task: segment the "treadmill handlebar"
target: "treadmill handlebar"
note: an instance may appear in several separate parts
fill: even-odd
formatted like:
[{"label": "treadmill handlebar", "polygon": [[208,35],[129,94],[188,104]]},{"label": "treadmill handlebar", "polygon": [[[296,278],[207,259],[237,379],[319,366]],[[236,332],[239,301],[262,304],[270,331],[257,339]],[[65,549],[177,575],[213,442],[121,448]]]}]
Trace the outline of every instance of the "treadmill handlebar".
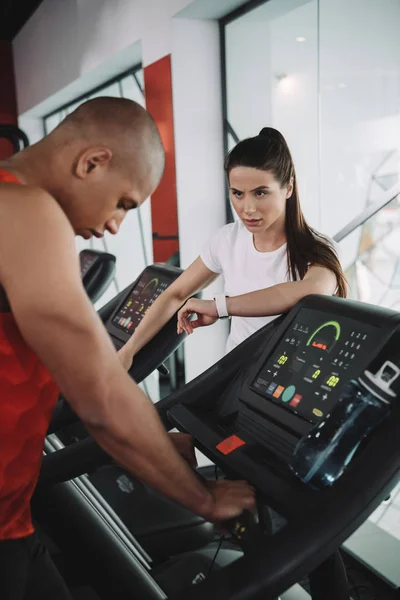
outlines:
[{"label": "treadmill handlebar", "polygon": [[[98,444],[91,436],[43,457],[41,470],[38,485],[40,487],[70,480],[92,471],[113,460]],[[72,424],[78,420],[77,416],[72,410],[66,401],[62,399],[56,409],[54,418],[48,431],[48,434],[55,433],[61,428]],[[167,430],[173,429],[167,418],[167,411],[175,405],[178,401],[167,398],[165,402],[164,399],[155,405],[159,412],[162,421]]]},{"label": "treadmill handlebar", "polygon": [[[65,481],[79,476],[93,469],[93,465],[98,467],[111,460],[93,438],[89,437],[63,449],[43,457],[41,475],[39,481],[39,486]],[[187,384],[155,404],[157,411],[166,431],[171,430],[173,426],[168,418],[168,411],[189,397],[203,399],[215,388],[215,378],[221,379],[221,386],[227,383],[237,372],[236,362],[232,359],[236,353],[240,353],[239,347]],[[62,428],[75,422],[79,419],[65,400],[56,409],[48,433],[55,433]],[[151,357],[151,349],[158,339],[158,335],[137,355],[138,359],[134,361],[130,374],[137,382],[142,380],[141,375],[147,370],[140,366],[140,358]],[[284,318],[282,315],[270,323],[268,327],[268,331],[272,336]],[[164,327],[176,329],[174,318]],[[261,332],[257,332],[251,336],[257,344]],[[248,357],[252,360],[254,355],[250,352]],[[164,331],[165,339],[169,336]],[[116,303],[112,302],[114,309]],[[143,356],[145,350],[147,355]]]},{"label": "treadmill handlebar", "polygon": [[[40,488],[47,485],[52,485],[73,479],[85,473],[89,473],[99,467],[112,462],[112,459],[90,436],[81,441],[48,454],[43,457],[42,466],[37,487]],[[82,464],[82,455],[84,455],[84,464]]]}]

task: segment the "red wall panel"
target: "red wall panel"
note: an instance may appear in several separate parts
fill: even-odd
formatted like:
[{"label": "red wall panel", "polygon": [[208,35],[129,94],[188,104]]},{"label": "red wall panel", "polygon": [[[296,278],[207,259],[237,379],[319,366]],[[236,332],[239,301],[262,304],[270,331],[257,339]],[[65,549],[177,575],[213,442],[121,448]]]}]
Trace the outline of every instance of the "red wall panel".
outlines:
[{"label": "red wall panel", "polygon": [[[169,55],[144,68],[146,107],[158,126],[166,153],[166,162],[164,174],[159,186],[152,196],[151,201],[152,227],[153,233],[162,236],[178,236],[178,224],[175,159],[173,111],[171,66],[171,57]],[[153,239],[154,262],[165,262],[168,258],[179,250],[179,239],[165,240]]]},{"label": "red wall panel", "polygon": [[[0,40],[0,124],[13,124],[17,125],[17,108],[15,86],[13,61],[12,50],[12,42]],[[6,158],[12,154],[12,145],[6,140],[0,138],[0,159]]]}]

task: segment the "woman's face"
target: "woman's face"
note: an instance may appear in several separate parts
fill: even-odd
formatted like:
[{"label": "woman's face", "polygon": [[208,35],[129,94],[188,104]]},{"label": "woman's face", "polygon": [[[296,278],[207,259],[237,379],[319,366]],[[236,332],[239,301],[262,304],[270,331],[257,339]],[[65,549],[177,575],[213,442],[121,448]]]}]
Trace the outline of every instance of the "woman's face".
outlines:
[{"label": "woman's face", "polygon": [[256,234],[265,232],[280,219],[284,222],[286,201],[293,193],[293,183],[286,187],[281,187],[280,183],[276,180],[272,172],[249,167],[240,167],[232,168],[229,175],[230,197],[233,206],[238,216],[250,232]]}]

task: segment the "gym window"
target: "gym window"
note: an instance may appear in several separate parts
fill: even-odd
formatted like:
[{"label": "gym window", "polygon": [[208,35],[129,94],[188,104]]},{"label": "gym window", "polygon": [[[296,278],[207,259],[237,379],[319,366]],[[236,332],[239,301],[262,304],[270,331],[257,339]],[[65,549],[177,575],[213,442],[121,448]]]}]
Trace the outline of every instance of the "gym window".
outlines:
[{"label": "gym window", "polygon": [[[226,153],[241,139],[256,135],[265,126],[276,127],[285,136],[295,162],[302,209],[311,225],[332,238],[351,221],[388,197],[393,200],[340,241],[341,258],[354,299],[400,310],[400,254],[398,241],[400,233],[400,197],[395,187],[400,177],[399,129],[400,125],[400,40],[394,23],[400,22],[400,3],[389,0],[335,0],[290,0],[251,0],[220,20],[225,146]],[[234,219],[227,194],[226,203],[227,221]]]},{"label": "gym window", "polygon": [[144,81],[142,65],[138,64],[130,69],[116,76],[86,93],[78,98],[60,107],[56,110],[43,117],[43,126],[45,135],[51,132],[65,117],[76,109],[79,105],[88,100],[100,96],[106,96],[126,98],[133,100],[144,106]]}]

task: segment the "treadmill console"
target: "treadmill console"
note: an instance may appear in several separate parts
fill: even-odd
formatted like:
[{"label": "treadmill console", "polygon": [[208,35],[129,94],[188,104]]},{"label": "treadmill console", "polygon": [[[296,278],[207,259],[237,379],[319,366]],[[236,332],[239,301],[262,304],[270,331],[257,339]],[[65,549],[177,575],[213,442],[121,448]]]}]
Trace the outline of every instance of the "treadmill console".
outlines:
[{"label": "treadmill console", "polygon": [[115,338],[124,343],[129,339],[143,318],[147,311],[155,301],[169,286],[181,274],[181,270],[161,265],[153,265],[146,268],[139,277],[128,289],[126,293],[107,321],[106,326],[109,333]]},{"label": "treadmill console", "polygon": [[246,395],[247,402],[260,408],[260,398],[265,403],[273,403],[311,423],[316,423],[329,413],[339,398],[343,384],[358,375],[374,350],[378,331],[376,327],[361,321],[316,310],[302,308],[287,328],[276,347],[264,358],[260,368],[251,383],[250,389],[256,393],[257,402],[253,403],[251,396]]},{"label": "treadmill console", "polygon": [[[315,481],[316,474],[312,471],[313,465],[324,467],[337,478],[351,459],[364,437],[397,406],[396,400],[400,395],[400,314],[387,309],[340,299],[315,295],[302,299],[285,318],[270,323],[246,340],[199,378],[181,404],[170,409],[168,417],[173,425],[193,436],[198,447],[214,462],[229,472],[230,467],[265,493],[269,491],[276,468],[288,482],[292,480],[295,465],[296,476],[304,463],[310,480]],[[298,453],[300,443],[305,452]],[[333,452],[331,441],[336,445]]]},{"label": "treadmill console", "polygon": [[[193,436],[196,446],[230,478],[247,480],[256,490],[260,527],[253,539],[244,539],[250,553],[246,561],[236,561],[218,587],[207,587],[208,597],[217,597],[221,591],[228,590],[226,597],[278,597],[299,579],[300,572],[310,574],[346,540],[395,488],[400,478],[399,428],[400,424],[400,313],[385,308],[333,297],[311,295],[301,300],[284,318],[276,319],[257,331],[204,373],[156,405],[162,417],[165,410],[169,425]],[[264,505],[273,509],[286,521],[272,537],[263,509]],[[242,519],[230,526],[236,538],[245,537],[248,524]],[[240,569],[249,583],[238,592]],[[325,569],[317,574],[326,583]],[[339,588],[331,586],[334,597]],[[321,587],[321,598],[327,594]],[[336,572],[336,563],[329,563]]]}]

